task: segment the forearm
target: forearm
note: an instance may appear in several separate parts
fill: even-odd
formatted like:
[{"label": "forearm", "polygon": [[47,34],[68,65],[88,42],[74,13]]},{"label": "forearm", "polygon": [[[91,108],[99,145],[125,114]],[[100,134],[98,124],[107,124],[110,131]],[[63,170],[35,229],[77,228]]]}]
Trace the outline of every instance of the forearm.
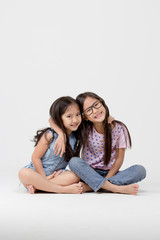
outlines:
[{"label": "forearm", "polygon": [[53,129],[58,135],[58,137],[53,148],[53,151],[54,149],[56,155],[58,156],[60,153],[60,157],[62,157],[65,151],[66,137],[66,136],[62,129],[58,127],[55,123],[51,117],[49,120],[50,125]]},{"label": "forearm", "polygon": [[52,127],[54,131],[59,135],[64,134],[61,128],[58,127],[55,123],[52,118],[49,119],[49,123],[51,127],[51,129]]},{"label": "forearm", "polygon": [[114,163],[111,168],[106,177],[107,178],[114,176],[119,170],[122,165],[124,160],[125,150],[124,148],[119,148],[121,149],[117,149],[116,152],[116,158]]},{"label": "forearm", "polygon": [[41,159],[37,158],[38,159],[33,159],[32,161],[35,168],[37,172],[41,175],[46,178],[46,175],[42,165]]},{"label": "forearm", "polygon": [[116,173],[117,175],[117,173],[121,167],[123,162],[124,161],[120,159],[116,159],[113,165],[109,171],[106,177],[104,178],[108,178],[114,176]]}]

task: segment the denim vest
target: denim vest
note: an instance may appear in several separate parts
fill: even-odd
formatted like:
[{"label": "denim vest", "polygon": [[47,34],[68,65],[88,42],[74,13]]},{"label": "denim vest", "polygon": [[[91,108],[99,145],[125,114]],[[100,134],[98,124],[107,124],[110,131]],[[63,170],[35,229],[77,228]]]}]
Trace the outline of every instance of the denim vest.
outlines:
[{"label": "denim vest", "polygon": [[[58,136],[55,132],[53,134],[53,132],[49,130],[49,131],[52,135],[54,138],[49,147],[41,159],[42,163],[42,165],[47,176],[60,169],[65,169],[67,167],[68,163],[68,162],[64,160],[64,154],[61,158],[60,155],[59,157],[60,153],[57,157],[56,154],[54,152],[53,148],[55,144],[55,142]],[[69,142],[72,149],[74,149],[75,145],[76,139],[73,133],[69,136]],[[30,164],[26,166],[26,168],[30,168],[35,170],[33,163],[34,162],[30,162]]]}]

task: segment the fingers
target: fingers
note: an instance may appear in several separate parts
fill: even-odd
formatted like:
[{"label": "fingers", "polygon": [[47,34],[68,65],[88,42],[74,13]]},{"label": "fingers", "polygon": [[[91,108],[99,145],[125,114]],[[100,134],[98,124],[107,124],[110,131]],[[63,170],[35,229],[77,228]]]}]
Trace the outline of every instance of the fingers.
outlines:
[{"label": "fingers", "polygon": [[57,172],[55,170],[52,175],[52,178],[55,177]]},{"label": "fingers", "polygon": [[47,180],[50,180],[55,177],[61,174],[63,171],[61,168],[60,170],[56,171],[54,171],[51,175],[47,176]]},{"label": "fingers", "polygon": [[63,171],[62,169],[61,169],[57,171],[55,175],[55,177],[61,174]]},{"label": "fingers", "polygon": [[114,118],[110,115],[108,118],[108,124],[110,124],[116,119]]},{"label": "fingers", "polygon": [[54,146],[54,149],[53,147],[54,152],[56,155],[57,157],[59,154],[61,158],[65,152],[65,149],[63,148],[61,148]]},{"label": "fingers", "polygon": [[50,180],[56,176],[56,171],[54,171],[51,175],[47,176],[47,180]]},{"label": "fingers", "polygon": [[62,148],[60,153],[60,157],[62,157],[65,152],[65,149]]},{"label": "fingers", "polygon": [[55,155],[56,153],[56,156],[60,155],[60,157],[62,157],[65,151],[66,150],[58,148],[54,150],[53,148]]},{"label": "fingers", "polygon": [[62,157],[65,151],[65,146],[66,148],[65,144],[66,146],[66,138],[65,134],[61,135],[58,135],[58,136],[55,142],[53,149],[57,157],[59,154],[61,158]]},{"label": "fingers", "polygon": [[65,146],[61,146],[55,143],[54,147],[53,148],[54,152],[56,155],[56,156],[60,155],[61,158],[65,152]]},{"label": "fingers", "polygon": [[56,155],[57,157],[59,153],[59,148],[55,142],[55,144],[53,148],[54,152]]}]

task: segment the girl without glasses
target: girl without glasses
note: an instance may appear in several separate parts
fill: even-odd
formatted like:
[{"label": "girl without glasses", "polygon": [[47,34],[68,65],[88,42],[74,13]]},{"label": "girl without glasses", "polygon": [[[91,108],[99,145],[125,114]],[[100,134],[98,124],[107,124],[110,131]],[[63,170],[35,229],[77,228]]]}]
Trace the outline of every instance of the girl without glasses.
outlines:
[{"label": "girl without glasses", "polygon": [[140,165],[135,165],[123,171],[119,171],[121,167],[124,160],[125,150],[127,147],[131,147],[131,138],[128,130],[125,124],[119,121],[115,120],[110,124],[108,122],[109,110],[106,104],[103,99],[96,94],[91,92],[86,92],[77,96],[77,100],[79,103],[80,109],[82,113],[84,121],[83,122],[83,127],[81,132],[82,136],[82,142],[83,146],[82,153],[82,158],[77,157],[73,157],[69,162],[69,166],[72,172],[74,172],[78,177],[84,181],[82,184],[83,188],[83,192],[92,191],[94,190],[96,192],[101,188],[112,192],[136,195],[138,193],[139,185],[135,184],[145,178],[146,174],[146,171],[144,167]]},{"label": "girl without glasses", "polygon": [[[67,152],[62,156],[57,156],[53,149],[57,138],[57,134],[50,128],[46,128],[42,130],[38,130],[34,138],[35,144],[35,149],[32,155],[32,162],[24,168],[19,171],[19,177],[24,186],[28,189],[30,193],[34,193],[36,189],[37,189],[49,192],[66,193],[82,193],[82,187],[80,183],[78,185],[77,182],[76,175],[69,171],[64,171],[70,159],[74,156],[78,156],[80,151],[81,145],[81,136],[79,127],[81,123],[81,116],[79,107],[76,100],[68,96],[59,98],[54,102],[50,108],[50,115],[56,124],[58,129],[64,132],[66,137],[66,144]],[[60,181],[56,182],[54,181],[54,177],[57,176],[56,179],[58,179],[60,172],[61,176]]]}]

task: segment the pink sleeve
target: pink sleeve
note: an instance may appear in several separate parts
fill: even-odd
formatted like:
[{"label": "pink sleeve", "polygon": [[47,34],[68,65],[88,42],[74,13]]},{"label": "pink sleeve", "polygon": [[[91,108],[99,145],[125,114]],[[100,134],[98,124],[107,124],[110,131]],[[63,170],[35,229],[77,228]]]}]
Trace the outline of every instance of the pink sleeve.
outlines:
[{"label": "pink sleeve", "polygon": [[116,148],[125,148],[129,147],[129,141],[128,134],[126,128],[121,127],[118,140],[117,139],[117,143]]}]

